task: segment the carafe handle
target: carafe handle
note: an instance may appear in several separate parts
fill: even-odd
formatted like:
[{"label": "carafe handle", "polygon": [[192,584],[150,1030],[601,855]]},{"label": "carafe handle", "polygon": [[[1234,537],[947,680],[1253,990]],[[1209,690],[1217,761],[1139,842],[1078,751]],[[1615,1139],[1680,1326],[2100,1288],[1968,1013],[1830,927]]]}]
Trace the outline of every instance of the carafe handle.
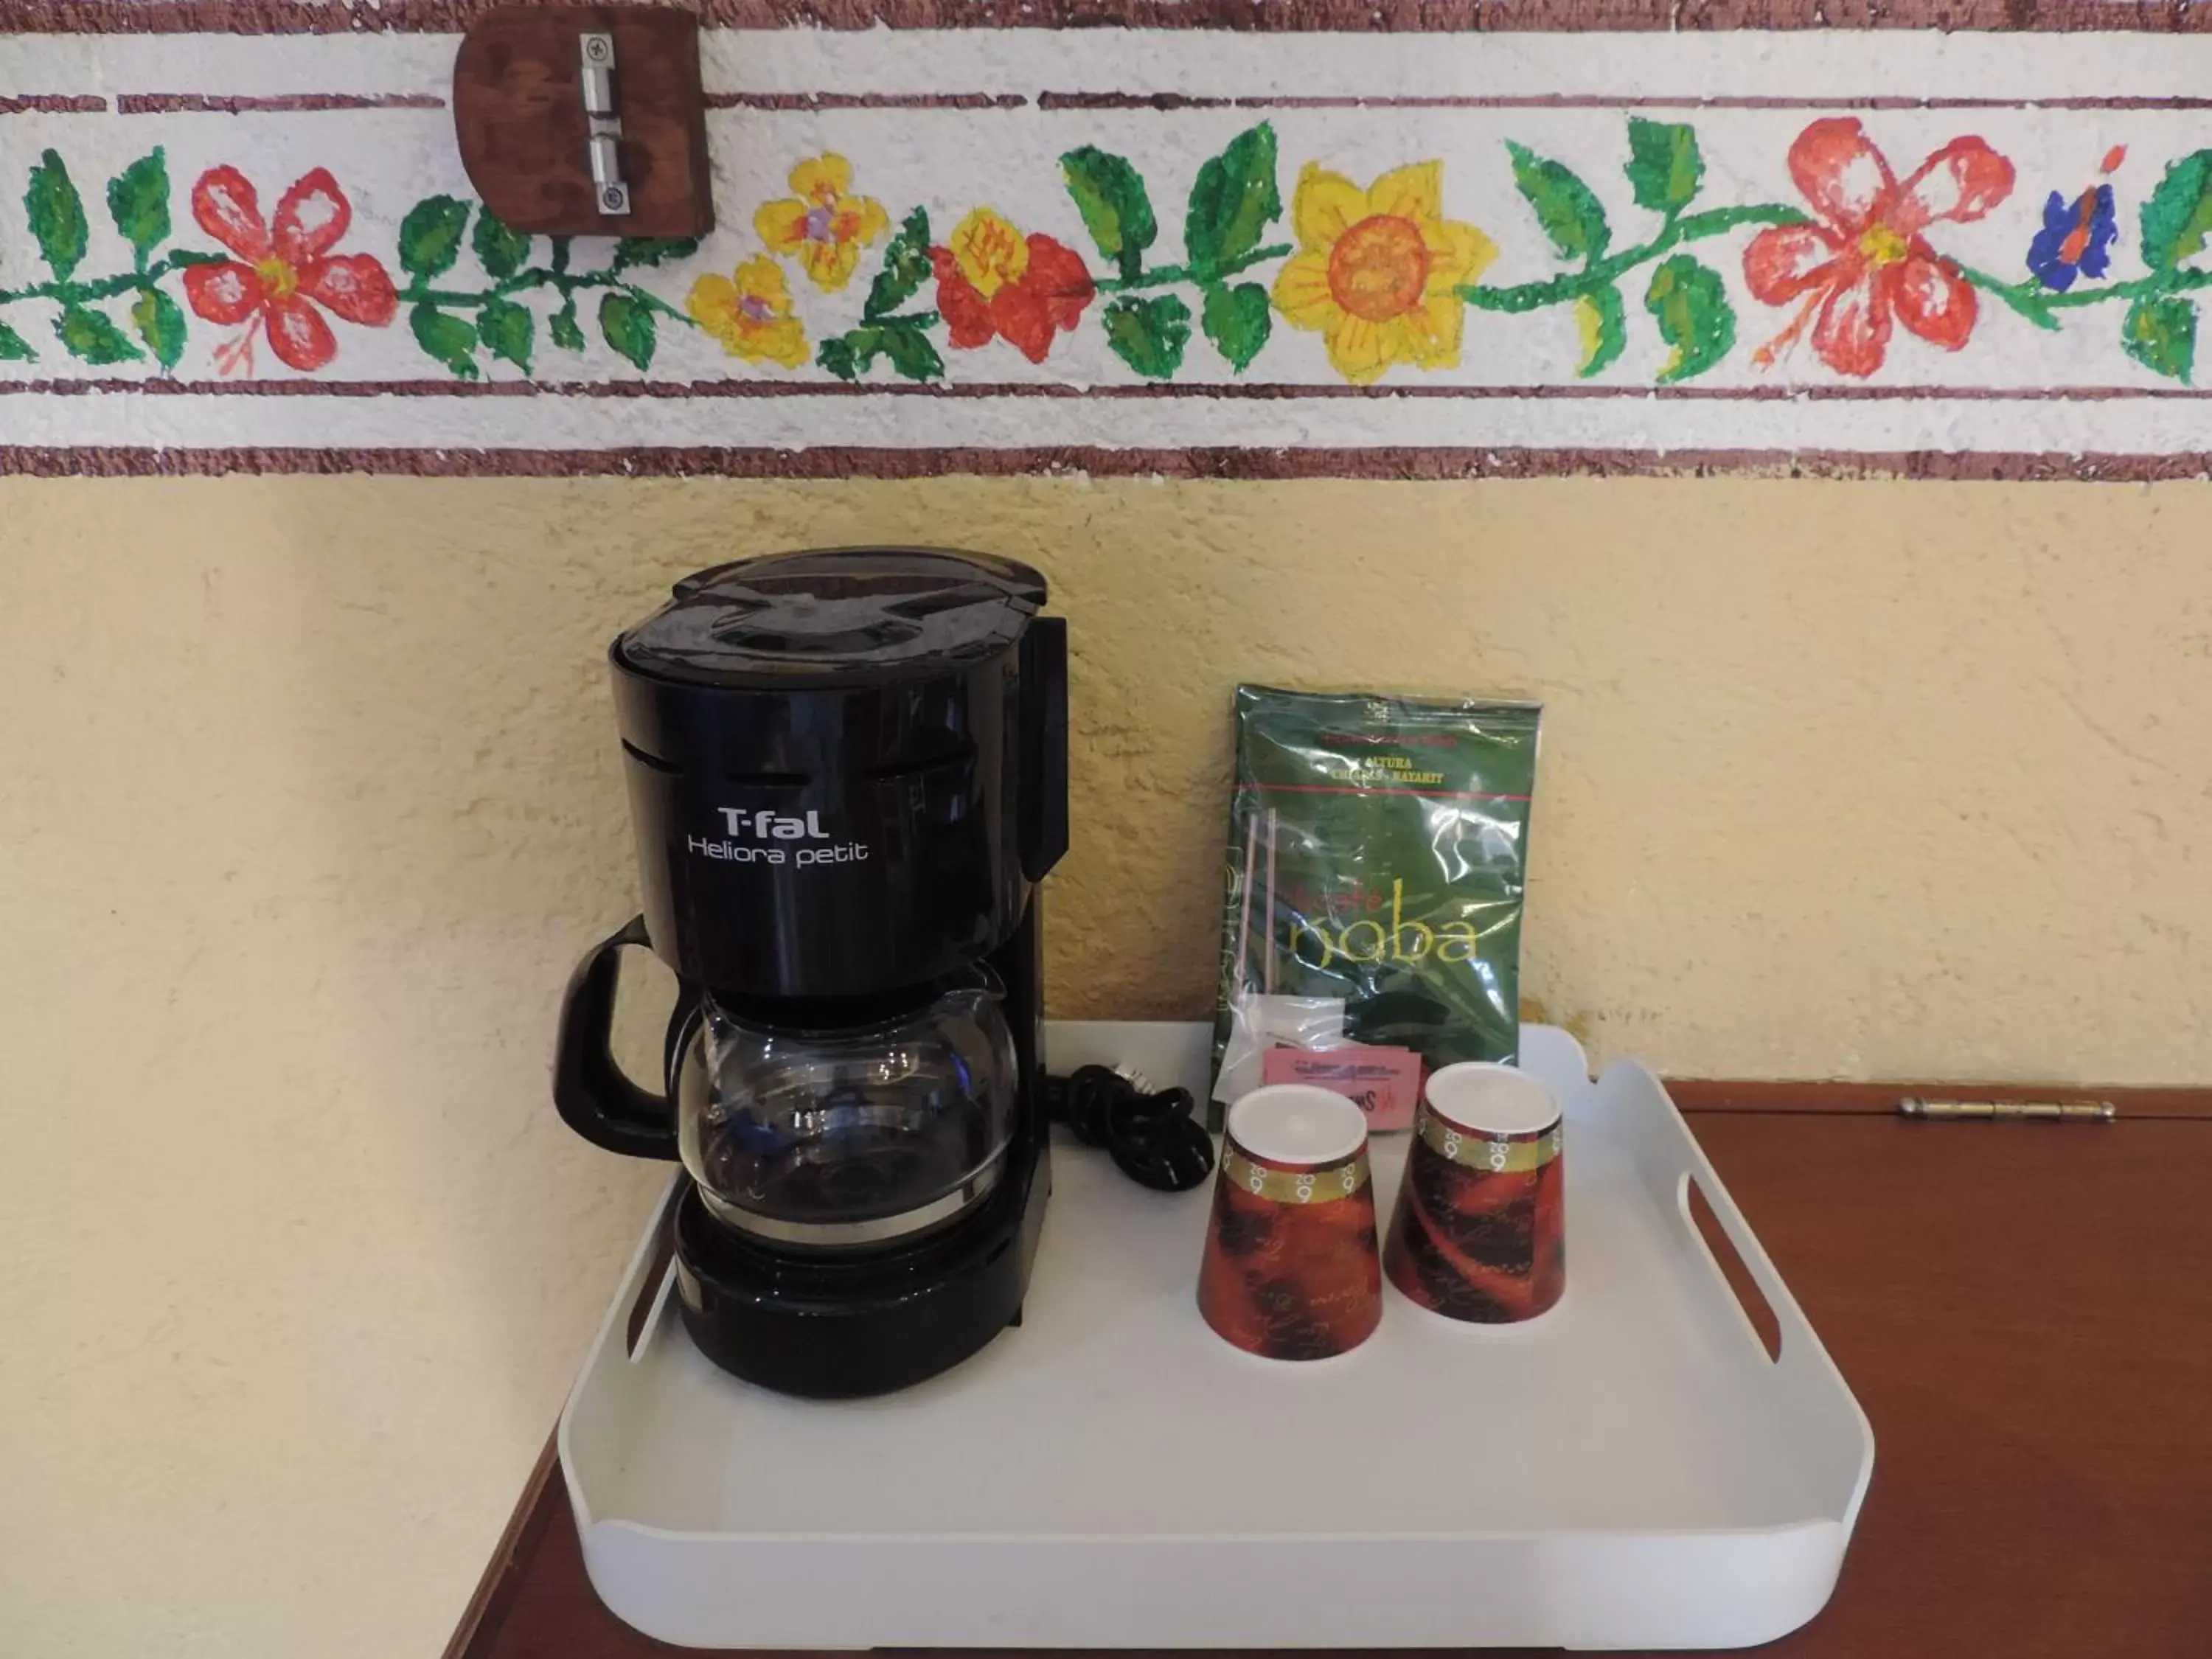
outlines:
[{"label": "carafe handle", "polygon": [[600,1147],[629,1156],[674,1160],[679,1156],[673,1110],[669,1097],[639,1087],[623,1073],[612,1055],[611,1042],[623,948],[650,944],[641,915],[596,945],[580,963],[569,980],[561,1006],[553,1079],[554,1099],[561,1116],[574,1132]]}]

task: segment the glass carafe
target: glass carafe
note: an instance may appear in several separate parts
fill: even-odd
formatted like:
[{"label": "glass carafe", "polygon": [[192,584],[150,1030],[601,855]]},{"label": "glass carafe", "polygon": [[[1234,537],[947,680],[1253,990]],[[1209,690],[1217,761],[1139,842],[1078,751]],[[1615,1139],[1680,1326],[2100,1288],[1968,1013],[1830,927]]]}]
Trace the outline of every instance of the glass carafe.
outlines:
[{"label": "glass carafe", "polygon": [[678,1066],[678,1136],[681,1156],[711,1213],[726,1226],[778,1247],[840,1252],[908,1241],[949,1224],[987,1195],[1002,1175],[1018,1116],[1018,1073],[1013,1042],[995,989],[981,984],[945,989],[923,1007],[855,1025],[805,1029],[773,1025],[705,998]]}]

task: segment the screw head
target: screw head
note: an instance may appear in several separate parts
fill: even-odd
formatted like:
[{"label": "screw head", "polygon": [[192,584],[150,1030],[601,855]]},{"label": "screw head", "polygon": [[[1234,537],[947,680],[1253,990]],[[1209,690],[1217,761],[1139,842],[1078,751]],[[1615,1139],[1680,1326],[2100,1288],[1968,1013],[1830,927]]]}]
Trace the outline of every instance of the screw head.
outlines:
[{"label": "screw head", "polygon": [[626,190],[623,186],[611,185],[603,188],[600,199],[603,210],[609,214],[627,213],[629,204]]},{"label": "screw head", "polygon": [[603,64],[608,61],[611,55],[611,43],[605,36],[594,34],[586,37],[584,42],[585,57],[592,64]]}]

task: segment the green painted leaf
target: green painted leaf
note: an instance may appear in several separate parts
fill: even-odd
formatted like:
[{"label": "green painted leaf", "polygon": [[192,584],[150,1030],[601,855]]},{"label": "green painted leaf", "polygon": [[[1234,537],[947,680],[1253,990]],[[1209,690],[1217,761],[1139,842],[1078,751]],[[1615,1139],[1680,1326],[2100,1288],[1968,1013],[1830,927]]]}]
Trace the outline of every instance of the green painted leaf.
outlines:
[{"label": "green painted leaf", "polygon": [[28,362],[36,360],[36,350],[17,332],[3,322],[0,322],[0,361],[15,361]]},{"label": "green painted leaf", "polygon": [[427,304],[418,304],[410,310],[410,323],[414,337],[423,350],[462,380],[476,380],[481,376],[473,356],[477,342],[477,330],[469,321]]},{"label": "green painted leaf", "polygon": [[1723,360],[1735,343],[1735,319],[1720,275],[1686,255],[1677,254],[1662,262],[1654,271],[1644,299],[1645,308],[1656,320],[1662,339],[1674,349],[1657,378],[1664,384],[1698,375]]},{"label": "green painted leaf", "polygon": [[824,338],[817,347],[817,360],[818,366],[842,380],[857,382],[881,349],[883,330],[866,325],[844,335]]},{"label": "green painted leaf", "polygon": [[917,293],[933,270],[928,255],[930,228],[926,210],[917,207],[908,215],[885,249],[882,268],[872,282],[863,311],[864,319],[872,319],[890,314]]},{"label": "green painted leaf", "polygon": [[1273,127],[1265,122],[1235,137],[1220,154],[1200,166],[1188,198],[1184,234],[1186,259],[1200,276],[1219,271],[1257,247],[1268,226],[1279,216],[1283,208],[1277,184],[1277,142]]},{"label": "green painted leaf", "polygon": [[1610,231],[1601,204],[1579,176],[1562,163],[1540,156],[1515,141],[1507,140],[1516,185],[1534,210],[1542,228],[1561,258],[1591,263],[1602,256],[1609,244]]},{"label": "green painted leaf", "polygon": [[653,312],[647,305],[628,294],[611,290],[602,300],[599,312],[599,330],[609,345],[642,372],[650,368],[657,348],[657,325]]},{"label": "green painted leaf", "polygon": [[1201,309],[1201,325],[1206,335],[1239,374],[1255,359],[1271,337],[1272,318],[1267,291],[1261,285],[1246,283],[1234,286],[1214,286],[1206,292]]},{"label": "green painted leaf", "polygon": [[1662,123],[1632,116],[1628,126],[1631,158],[1625,168],[1638,206],[1671,215],[1686,206],[1696,196],[1703,177],[1704,164],[1695,131],[1686,124]]},{"label": "green painted leaf", "polygon": [[158,147],[108,181],[106,194],[110,214],[118,230],[142,258],[170,235],[169,185],[164,149]]},{"label": "green painted leaf", "polygon": [[549,334],[554,344],[567,351],[580,352],[586,349],[586,337],[577,320],[574,295],[571,294],[549,321]]},{"label": "green painted leaf", "polygon": [[167,261],[173,268],[180,269],[191,266],[226,263],[231,256],[222,252],[180,249],[172,249],[166,257]]},{"label": "green painted leaf", "polygon": [[639,265],[657,266],[690,257],[699,246],[699,239],[689,237],[674,238],[623,238],[617,244],[613,264],[618,270]]},{"label": "green painted leaf", "polygon": [[506,299],[488,298],[477,311],[477,329],[484,346],[495,356],[510,362],[526,373],[532,368],[535,319],[526,307]]},{"label": "green painted leaf", "polygon": [[155,287],[143,291],[131,307],[130,315],[134,329],[164,370],[173,368],[181,358],[189,325],[183,309],[167,292]]},{"label": "green painted leaf", "polygon": [[422,199],[409,210],[401,222],[398,241],[398,258],[404,270],[418,279],[429,279],[449,270],[457,262],[471,210],[470,204],[451,197],[437,196]]},{"label": "green painted leaf", "polygon": [[1064,154],[1060,159],[1068,191],[1098,249],[1106,258],[1117,262],[1124,280],[1133,280],[1142,272],[1142,253],[1152,245],[1157,234],[1156,221],[1145,182],[1134,167],[1122,156],[1087,146]]},{"label": "green painted leaf", "polygon": [[2212,230],[2212,149],[2201,149],[2171,163],[2141,211],[2141,244],[2143,260],[2154,271],[2170,269],[2203,250]]},{"label": "green painted leaf", "polygon": [[2185,298],[2168,297],[2137,299],[2131,306],[2123,323],[2123,345],[2128,355],[2160,374],[2187,383],[2191,378],[2197,323],[2197,307]]},{"label": "green painted leaf", "polygon": [[483,269],[496,281],[513,276],[528,259],[533,239],[531,235],[512,229],[486,210],[478,214],[472,235],[473,250]]},{"label": "green painted leaf", "polygon": [[143,353],[105,313],[72,304],[63,311],[54,326],[58,337],[71,356],[84,362],[102,366],[143,359]]},{"label": "green painted leaf", "polygon": [[1164,294],[1148,296],[1122,295],[1107,306],[1103,319],[1108,342],[1117,356],[1139,374],[1157,380],[1172,375],[1180,366],[1191,331],[1191,313],[1186,303],[1176,295]]},{"label": "green painted leaf", "polygon": [[48,148],[31,172],[24,204],[30,227],[45,260],[58,277],[67,279],[82,259],[87,248],[88,227],[82,199],[58,152]]},{"label": "green painted leaf", "polygon": [[817,351],[817,365],[841,379],[854,382],[863,377],[880,355],[903,378],[918,382],[941,380],[945,372],[945,363],[922,324],[902,319],[865,325],[842,336],[823,339]]},{"label": "green painted leaf", "polygon": [[1626,343],[1625,305],[1618,289],[1609,285],[1577,299],[1573,311],[1584,349],[1577,373],[1580,378],[1592,378],[1620,357]]},{"label": "green painted leaf", "polygon": [[926,331],[917,325],[884,328],[882,337],[884,355],[900,376],[916,382],[942,380],[945,365]]}]

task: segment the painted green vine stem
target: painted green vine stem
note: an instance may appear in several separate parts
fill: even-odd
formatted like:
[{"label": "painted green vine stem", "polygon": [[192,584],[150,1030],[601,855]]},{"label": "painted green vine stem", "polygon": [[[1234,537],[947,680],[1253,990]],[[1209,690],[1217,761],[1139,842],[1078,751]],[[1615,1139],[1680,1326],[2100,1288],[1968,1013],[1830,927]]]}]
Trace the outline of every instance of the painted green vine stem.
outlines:
[{"label": "painted green vine stem", "polygon": [[526,270],[483,289],[468,290],[434,288],[415,283],[398,291],[403,302],[422,301],[460,307],[475,306],[541,289],[550,289],[561,294],[565,300],[580,292],[605,289],[618,289],[660,313],[696,327],[696,323],[684,313],[652,292],[624,279],[619,270],[611,268],[587,272],[559,274],[547,268]]},{"label": "painted green vine stem", "polygon": [[224,256],[216,253],[177,250],[131,272],[82,282],[52,280],[11,289],[0,289],[0,307],[30,300],[51,300],[67,305],[93,303],[152,288],[173,272],[179,272],[195,264],[220,263]]},{"label": "painted green vine stem", "polygon": [[2032,280],[2008,281],[1969,265],[1958,264],[1959,272],[1978,289],[1986,291],[2041,328],[2056,330],[2060,325],[2053,313],[2095,306],[2118,300],[2136,302],[2212,288],[2212,269],[2170,269],[2138,278],[2055,293]]},{"label": "painted green vine stem", "polygon": [[[60,307],[52,325],[56,337],[74,358],[103,366],[144,359],[149,352],[164,370],[181,357],[187,327],[183,309],[161,284],[166,279],[194,265],[221,262],[221,254],[179,249],[156,254],[172,233],[165,153],[159,148],[127,167],[106,185],[106,201],[116,229],[131,246],[131,268],[127,273],[80,278],[76,274],[89,247],[90,223],[83,199],[58,151],[48,149],[31,168],[23,202],[27,222],[51,278],[0,292],[0,307],[39,301]],[[0,321],[0,361],[34,361],[38,353],[23,334]],[[134,295],[128,333],[99,306],[125,295]]]},{"label": "painted green vine stem", "polygon": [[[453,197],[425,198],[407,213],[400,227],[398,259],[409,281],[398,292],[415,337],[423,350],[462,378],[477,378],[479,349],[529,373],[534,362],[538,317],[518,296],[549,289],[561,297],[546,325],[555,346],[575,353],[586,344],[578,315],[578,298],[593,291],[601,295],[595,319],[605,343],[641,371],[650,367],[659,348],[659,319],[696,329],[695,319],[632,278],[629,272],[688,258],[698,248],[696,239],[620,239],[606,266],[580,272],[573,269],[571,238],[548,237],[547,264],[531,264],[538,239],[508,228],[489,212]],[[477,289],[438,285],[458,262],[465,238],[490,283]]]},{"label": "painted green vine stem", "polygon": [[1805,222],[1806,216],[1796,209],[1774,204],[1715,209],[1668,219],[1649,240],[1619,252],[1584,269],[1547,280],[1507,286],[1463,285],[1458,291],[1466,302],[1481,310],[1520,313],[1586,297],[1616,283],[1623,276],[1683,243],[1727,234],[1748,226],[1778,226]]},{"label": "painted green vine stem", "polygon": [[1139,291],[1179,284],[1193,284],[1203,289],[1223,283],[1252,268],[1288,256],[1293,250],[1291,244],[1279,243],[1260,247],[1218,266],[1192,264],[1151,268],[1133,277],[1096,279],[1091,285],[1098,293],[1109,294]]}]

